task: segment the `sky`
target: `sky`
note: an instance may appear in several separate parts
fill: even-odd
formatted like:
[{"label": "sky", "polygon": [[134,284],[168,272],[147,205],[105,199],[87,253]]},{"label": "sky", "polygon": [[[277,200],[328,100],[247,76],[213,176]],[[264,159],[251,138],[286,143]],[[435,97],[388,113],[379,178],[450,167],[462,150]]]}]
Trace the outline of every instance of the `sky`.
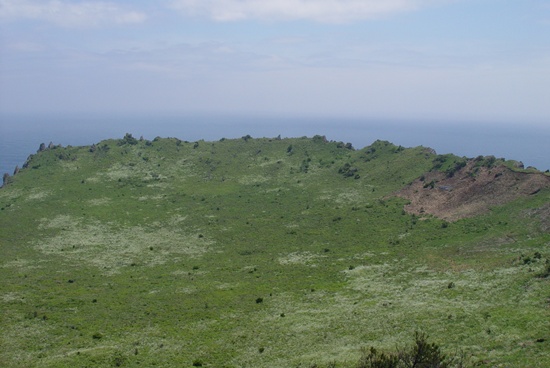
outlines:
[{"label": "sky", "polygon": [[264,114],[294,116],[320,116],[423,120],[488,121],[550,125],[550,0],[142,0],[0,0],[0,114],[56,113],[151,114],[211,113],[220,114]]}]

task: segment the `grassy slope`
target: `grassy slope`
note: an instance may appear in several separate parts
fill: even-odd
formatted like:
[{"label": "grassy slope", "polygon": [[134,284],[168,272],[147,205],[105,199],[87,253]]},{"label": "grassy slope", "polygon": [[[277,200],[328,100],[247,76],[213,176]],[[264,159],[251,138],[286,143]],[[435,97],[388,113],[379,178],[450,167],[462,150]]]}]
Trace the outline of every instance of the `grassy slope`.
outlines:
[{"label": "grassy slope", "polygon": [[88,147],[56,148],[39,153],[0,193],[0,301],[1,309],[0,366],[51,367],[92,366],[192,366],[194,361],[210,367],[294,367],[336,361],[340,367],[353,366],[363,345],[387,348],[410,341],[414,330],[424,330],[448,352],[461,348],[484,365],[550,366],[549,280],[537,277],[550,255],[550,237],[525,210],[546,205],[550,199],[548,190],[494,210],[489,215],[448,224],[434,218],[420,219],[403,213],[403,201],[389,195],[433,167],[434,154],[421,147],[404,150],[382,141],[357,152],[317,137],[313,139],[249,139],[190,142],[167,138],[122,145],[116,139],[99,143],[93,153]]}]

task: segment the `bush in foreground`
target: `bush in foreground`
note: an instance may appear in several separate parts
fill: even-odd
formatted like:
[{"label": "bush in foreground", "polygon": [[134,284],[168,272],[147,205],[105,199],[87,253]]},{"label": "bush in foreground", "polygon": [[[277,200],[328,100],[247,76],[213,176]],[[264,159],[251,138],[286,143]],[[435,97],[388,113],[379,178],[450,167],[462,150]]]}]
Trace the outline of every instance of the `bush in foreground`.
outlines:
[{"label": "bush in foreground", "polygon": [[358,363],[357,368],[464,368],[463,357],[452,357],[444,355],[437,344],[428,342],[428,335],[416,331],[414,344],[410,347],[406,348],[398,348],[396,352],[380,352],[373,347],[363,350],[362,355]]},{"label": "bush in foreground", "polygon": [[[358,368],[466,368],[464,355],[449,356],[442,353],[440,348],[437,344],[428,342],[428,336],[421,332],[416,332],[414,344],[408,347],[398,348],[392,352],[388,352],[380,351],[373,347],[362,349],[362,354],[355,367]],[[336,363],[332,362],[327,365],[327,368],[336,368]],[[321,368],[315,364],[310,368]]]}]

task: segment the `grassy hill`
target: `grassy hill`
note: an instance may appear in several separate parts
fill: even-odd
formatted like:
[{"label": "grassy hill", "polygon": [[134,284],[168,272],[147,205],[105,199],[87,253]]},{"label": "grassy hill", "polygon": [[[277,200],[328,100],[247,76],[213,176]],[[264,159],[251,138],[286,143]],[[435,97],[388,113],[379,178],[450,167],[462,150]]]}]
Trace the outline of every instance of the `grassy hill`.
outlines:
[{"label": "grassy hill", "polygon": [[[309,367],[318,366],[355,367],[364,346],[387,350],[409,343],[416,330],[425,332],[449,354],[463,350],[472,366],[550,367],[550,175],[520,168],[515,162],[488,157],[471,160],[451,155],[442,156],[425,147],[405,148],[381,141],[359,150],[341,142],[330,142],[321,136],[286,139],[272,138],[187,142],[174,138],[136,139],[129,135],[122,139],[102,141],[90,147],[42,147],[17,175],[5,178],[6,185],[0,189],[0,367],[83,367],[108,366],[149,367]],[[474,198],[475,211],[463,212],[457,198]]]}]

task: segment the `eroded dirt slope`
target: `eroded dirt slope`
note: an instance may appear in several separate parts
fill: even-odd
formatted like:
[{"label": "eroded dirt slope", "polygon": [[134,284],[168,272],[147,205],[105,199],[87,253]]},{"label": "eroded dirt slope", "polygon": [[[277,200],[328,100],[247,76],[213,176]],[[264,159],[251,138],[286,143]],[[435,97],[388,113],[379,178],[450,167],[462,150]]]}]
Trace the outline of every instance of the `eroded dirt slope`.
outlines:
[{"label": "eroded dirt slope", "polygon": [[504,204],[523,196],[534,195],[542,189],[550,187],[550,177],[540,172],[521,172],[515,171],[503,165],[490,168],[476,166],[476,160],[469,160],[465,166],[450,175],[446,173],[437,171],[428,172],[420,178],[396,193],[400,197],[410,200],[410,204],[404,206],[407,212],[419,215],[428,214],[450,221],[473,216],[487,212],[491,207]]}]

